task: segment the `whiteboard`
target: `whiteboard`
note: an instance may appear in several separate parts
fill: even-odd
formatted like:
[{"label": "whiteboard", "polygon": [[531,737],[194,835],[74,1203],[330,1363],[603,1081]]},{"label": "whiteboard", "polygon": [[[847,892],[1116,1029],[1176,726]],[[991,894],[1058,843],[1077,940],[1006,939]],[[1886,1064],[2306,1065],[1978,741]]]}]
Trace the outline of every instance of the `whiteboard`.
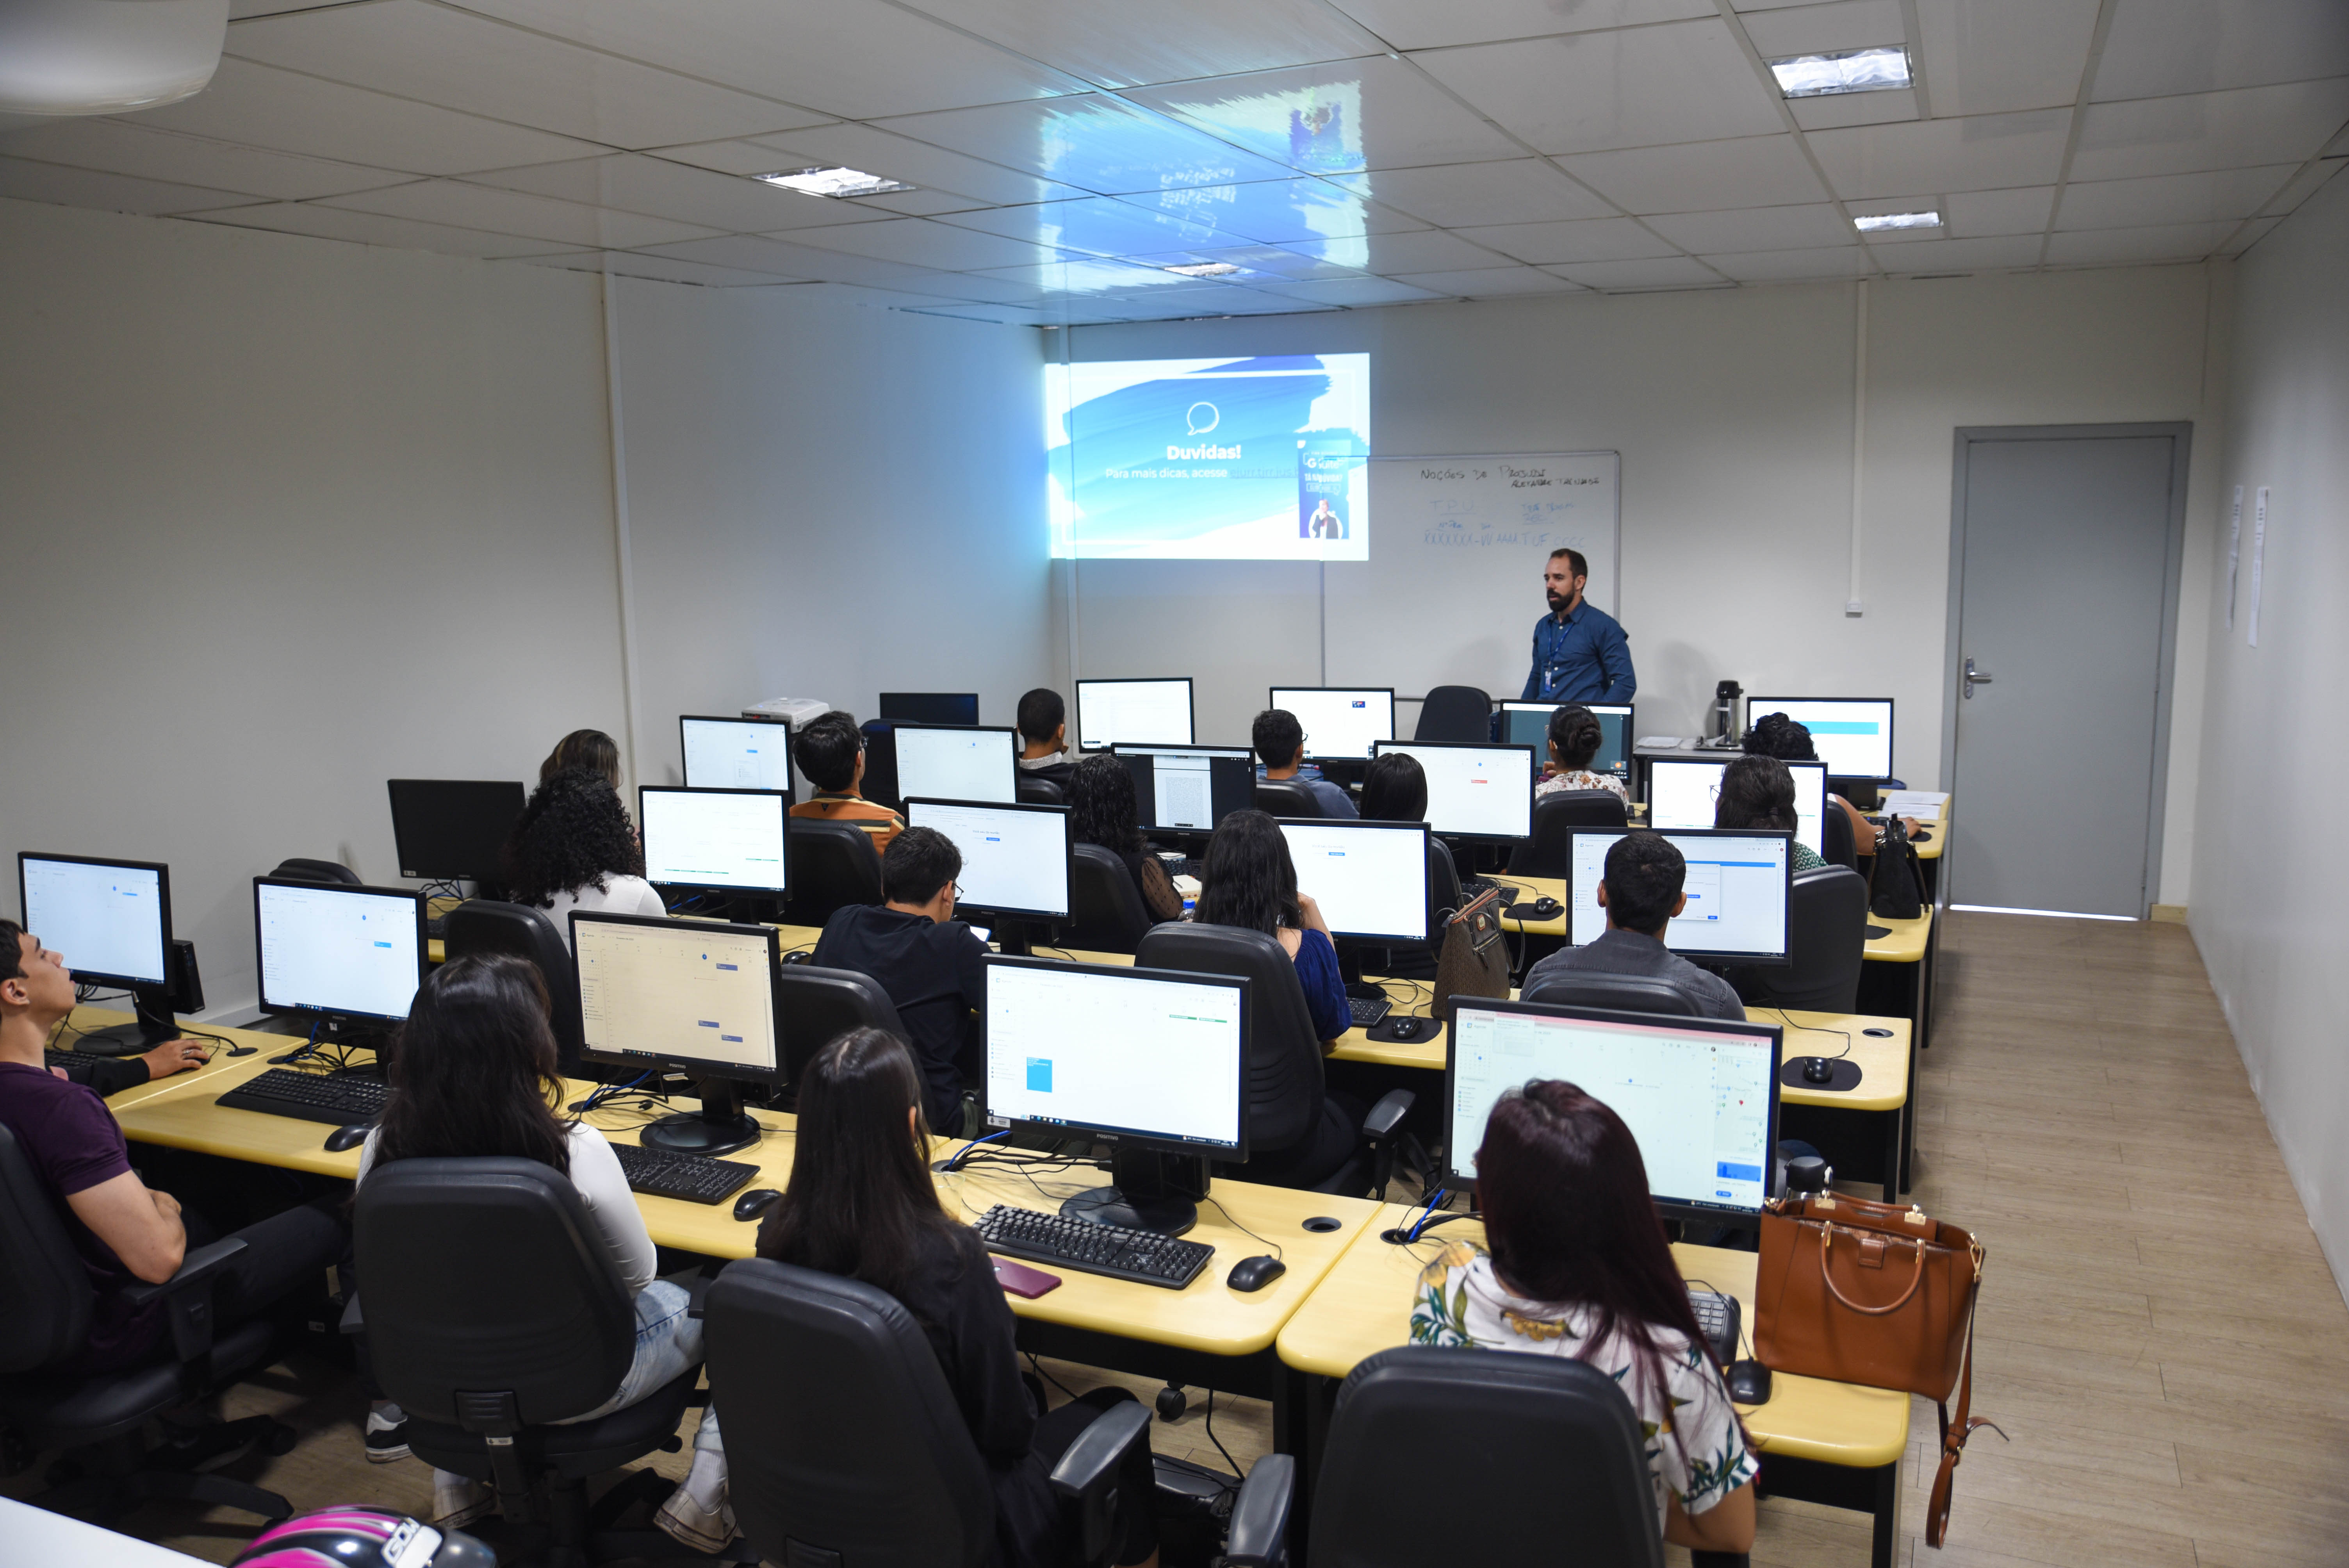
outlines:
[{"label": "whiteboard", "polygon": [[1566,546],[1582,552],[1590,568],[1586,598],[1614,614],[1619,600],[1619,455],[1609,452],[1375,458],[1370,460],[1370,559],[1360,562],[1328,562],[1323,569],[1325,685],[1393,686],[1399,696],[1419,696],[1441,684],[1472,685],[1506,700],[1520,694],[1529,668],[1532,628],[1547,609],[1540,578],[1550,551]]}]

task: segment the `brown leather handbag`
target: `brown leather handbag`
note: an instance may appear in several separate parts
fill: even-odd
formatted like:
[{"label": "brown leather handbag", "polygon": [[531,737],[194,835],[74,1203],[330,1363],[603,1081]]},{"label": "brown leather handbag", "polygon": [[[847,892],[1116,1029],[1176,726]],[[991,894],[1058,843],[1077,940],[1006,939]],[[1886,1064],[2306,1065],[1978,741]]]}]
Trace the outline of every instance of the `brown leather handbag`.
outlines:
[{"label": "brown leather handbag", "polygon": [[1501,919],[1496,889],[1474,899],[1447,921],[1439,951],[1433,990],[1437,1013],[1450,1031],[1457,1010],[1452,1004],[1458,997],[1506,999],[1509,994],[1509,953]]},{"label": "brown leather handbag", "polygon": [[[1937,1401],[1943,1449],[1929,1507],[1927,1544],[1942,1546],[1956,1468],[1971,1430],[1993,1423],[1970,1416],[1973,1311],[1986,1252],[1967,1231],[1931,1220],[1924,1212],[1828,1192],[1772,1200],[1763,1215],[1755,1295],[1755,1355],[1773,1370],[1921,1395]],[[1947,1406],[1954,1390],[1958,1412],[1953,1422]]]}]

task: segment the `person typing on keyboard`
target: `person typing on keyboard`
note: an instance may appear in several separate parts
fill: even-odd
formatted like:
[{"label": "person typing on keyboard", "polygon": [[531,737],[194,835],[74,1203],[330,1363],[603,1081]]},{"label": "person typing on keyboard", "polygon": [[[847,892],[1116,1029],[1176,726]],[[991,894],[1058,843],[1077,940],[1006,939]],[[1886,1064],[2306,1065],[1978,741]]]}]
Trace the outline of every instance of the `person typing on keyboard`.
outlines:
[{"label": "person typing on keyboard", "polygon": [[[1021,1377],[1012,1316],[978,1234],[945,1212],[926,1161],[930,1142],[922,1083],[906,1047],[885,1032],[860,1027],[836,1037],[817,1055],[800,1083],[796,1145],[788,1190],[761,1225],[758,1255],[864,1282],[895,1297],[920,1325],[987,1469],[996,1504],[998,1543],[1005,1568],[1053,1568],[1067,1559],[1063,1520],[1048,1479],[1052,1466],[1095,1418],[1133,1394],[1121,1387],[1100,1388],[1046,1413]],[[1124,1533],[1111,1559],[1120,1564],[1157,1564],[1155,1523],[1146,1507],[1122,1510]],[[1137,1444],[1119,1484],[1128,1497],[1149,1498],[1154,1485],[1149,1453]]]}]

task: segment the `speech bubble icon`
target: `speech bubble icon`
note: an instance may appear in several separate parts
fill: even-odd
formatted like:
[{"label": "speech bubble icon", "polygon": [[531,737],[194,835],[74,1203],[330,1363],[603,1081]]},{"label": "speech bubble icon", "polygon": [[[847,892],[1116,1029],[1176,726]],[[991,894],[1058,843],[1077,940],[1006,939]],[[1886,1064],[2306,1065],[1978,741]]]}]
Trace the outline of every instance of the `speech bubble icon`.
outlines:
[{"label": "speech bubble icon", "polygon": [[[1186,432],[1193,436],[1204,435],[1216,428],[1220,422],[1220,412],[1213,403],[1202,401],[1192,405],[1186,412]],[[1200,423],[1202,410],[1205,410],[1206,423]]]}]

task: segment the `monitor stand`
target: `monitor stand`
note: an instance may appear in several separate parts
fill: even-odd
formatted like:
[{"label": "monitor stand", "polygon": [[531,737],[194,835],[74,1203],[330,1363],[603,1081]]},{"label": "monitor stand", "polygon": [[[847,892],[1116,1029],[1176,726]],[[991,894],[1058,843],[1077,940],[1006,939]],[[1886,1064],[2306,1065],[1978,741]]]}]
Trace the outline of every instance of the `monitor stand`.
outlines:
[{"label": "monitor stand", "polygon": [[76,1042],[76,1048],[90,1054],[112,1057],[140,1055],[182,1035],[173,1011],[170,986],[131,986],[135,1022],[84,1034]]},{"label": "monitor stand", "polygon": [[641,1128],[638,1140],[644,1146],[680,1154],[714,1157],[744,1149],[758,1141],[764,1130],[761,1124],[741,1110],[737,1086],[730,1080],[713,1078],[698,1081],[701,1108],[698,1111],[678,1112],[657,1119]]},{"label": "monitor stand", "polygon": [[1197,1221],[1196,1200],[1206,1196],[1210,1177],[1206,1159],[1130,1150],[1120,1147],[1112,1150],[1110,1186],[1090,1190],[1064,1202],[1060,1212],[1065,1217],[1178,1237],[1190,1230]]},{"label": "monitor stand", "polygon": [[1025,922],[1009,919],[1002,919],[990,923],[989,930],[997,953],[1009,956],[1031,956],[1035,929]]}]

